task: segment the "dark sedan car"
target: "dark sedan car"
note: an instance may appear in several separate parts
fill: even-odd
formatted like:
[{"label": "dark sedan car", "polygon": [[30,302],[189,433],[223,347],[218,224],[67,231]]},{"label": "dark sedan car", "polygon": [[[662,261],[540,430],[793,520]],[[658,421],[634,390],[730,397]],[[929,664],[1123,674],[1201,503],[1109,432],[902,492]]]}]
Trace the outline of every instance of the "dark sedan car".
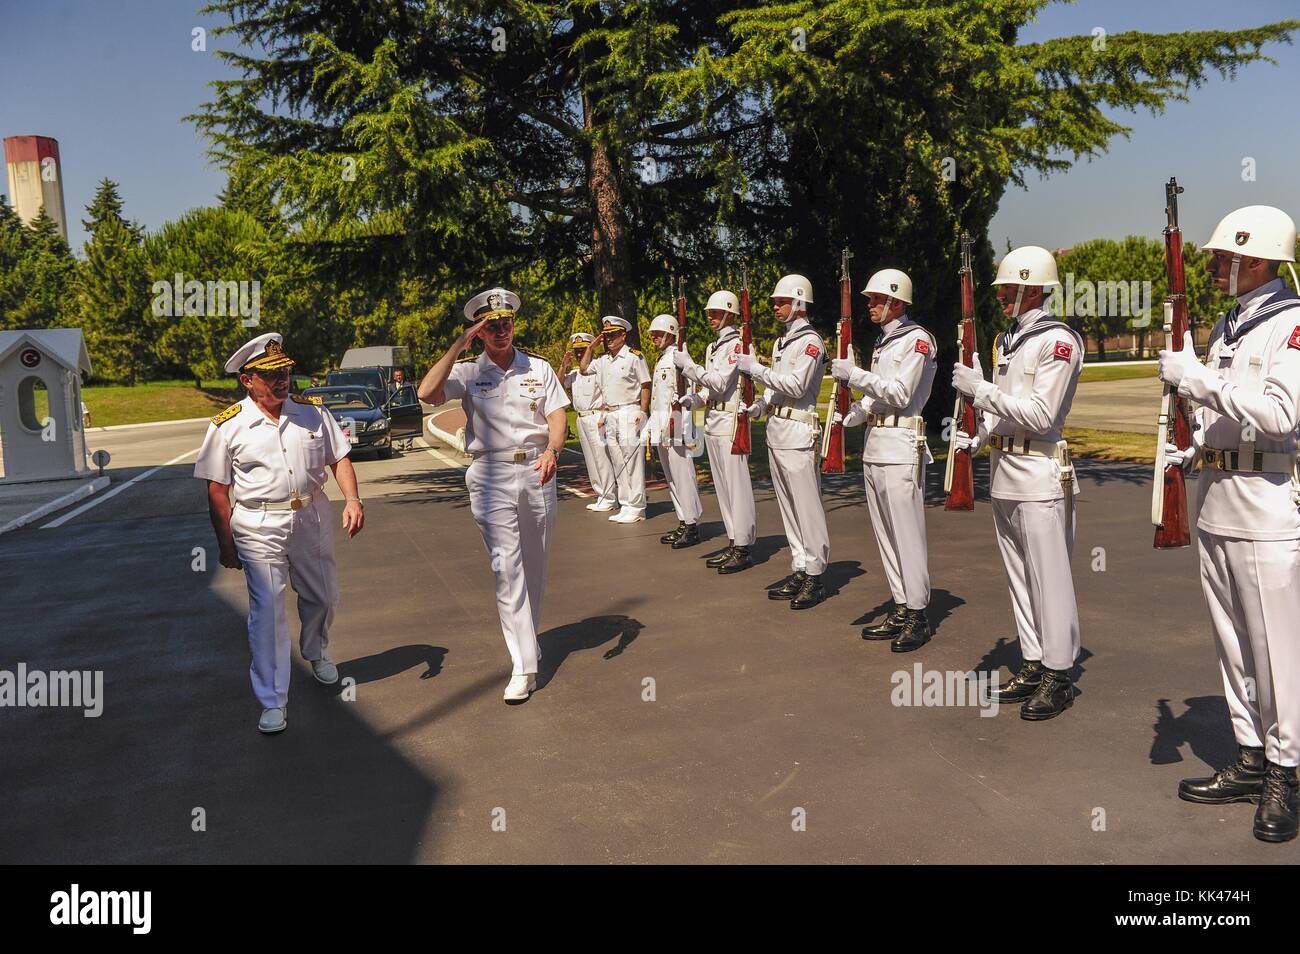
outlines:
[{"label": "dark sedan car", "polygon": [[374,390],[366,387],[354,386],[326,387],[308,388],[301,393],[307,396],[319,397],[343,430],[354,448],[376,451],[379,457],[386,459],[392,457],[392,424],[385,405],[378,404]]}]

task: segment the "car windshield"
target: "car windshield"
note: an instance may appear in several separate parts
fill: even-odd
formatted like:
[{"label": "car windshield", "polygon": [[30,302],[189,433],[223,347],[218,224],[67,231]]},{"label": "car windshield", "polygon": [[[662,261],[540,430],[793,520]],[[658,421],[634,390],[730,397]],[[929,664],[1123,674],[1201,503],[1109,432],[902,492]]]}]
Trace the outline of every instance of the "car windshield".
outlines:
[{"label": "car windshield", "polygon": [[329,374],[329,385],[350,385],[370,387],[383,387],[383,376],[378,371],[361,371],[357,372],[339,371],[334,371]]},{"label": "car windshield", "polygon": [[371,393],[367,390],[359,388],[346,388],[334,389],[323,388],[319,389],[311,389],[307,394],[320,397],[326,407],[332,410],[339,409],[374,409],[376,405]]}]

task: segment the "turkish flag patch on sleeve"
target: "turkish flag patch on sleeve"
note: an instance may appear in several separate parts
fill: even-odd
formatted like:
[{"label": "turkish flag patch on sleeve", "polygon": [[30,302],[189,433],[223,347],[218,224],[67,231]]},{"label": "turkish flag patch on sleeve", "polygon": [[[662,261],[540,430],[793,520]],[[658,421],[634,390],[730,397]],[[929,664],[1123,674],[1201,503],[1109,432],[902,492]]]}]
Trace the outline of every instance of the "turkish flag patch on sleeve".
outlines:
[{"label": "turkish flag patch on sleeve", "polygon": [[915,351],[923,355],[929,355],[930,351],[930,347],[929,342],[923,339],[918,339],[915,343]]},{"label": "turkish flag patch on sleeve", "polygon": [[820,352],[819,348],[813,344],[809,344],[805,350],[805,354],[811,357],[815,358],[819,356]]},{"label": "turkish flag patch on sleeve", "polygon": [[1072,356],[1072,345],[1062,342],[1056,342],[1054,350],[1054,357],[1058,359],[1069,360]]},{"label": "turkish flag patch on sleeve", "polygon": [[1293,348],[1300,349],[1300,326],[1297,326],[1293,332],[1293,333],[1288,341],[1288,347]]}]

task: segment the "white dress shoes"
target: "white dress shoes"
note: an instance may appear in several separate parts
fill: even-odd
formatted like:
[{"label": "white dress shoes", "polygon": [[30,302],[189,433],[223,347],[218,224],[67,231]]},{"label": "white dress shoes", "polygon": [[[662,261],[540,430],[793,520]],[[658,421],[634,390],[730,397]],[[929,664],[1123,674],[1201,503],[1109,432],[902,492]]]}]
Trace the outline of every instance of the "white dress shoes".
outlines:
[{"label": "white dress shoes", "polygon": [[618,512],[609,518],[609,521],[624,524],[634,523],[644,519],[644,511],[639,509],[624,506]]},{"label": "white dress shoes", "polygon": [[595,512],[608,512],[617,509],[615,502],[604,500],[598,500],[587,505],[586,509]]},{"label": "white dress shoes", "polygon": [[285,729],[287,725],[287,707],[274,707],[264,709],[259,720],[258,727],[259,731],[265,734],[271,734],[279,732]]},{"label": "white dress shoes", "polygon": [[505,690],[503,698],[507,703],[518,703],[527,701],[531,693],[536,687],[536,674],[520,674],[512,676]]},{"label": "white dress shoes", "polygon": [[339,672],[336,665],[324,654],[321,659],[310,661],[314,676],[318,682],[324,685],[332,685],[337,683],[339,679]]}]

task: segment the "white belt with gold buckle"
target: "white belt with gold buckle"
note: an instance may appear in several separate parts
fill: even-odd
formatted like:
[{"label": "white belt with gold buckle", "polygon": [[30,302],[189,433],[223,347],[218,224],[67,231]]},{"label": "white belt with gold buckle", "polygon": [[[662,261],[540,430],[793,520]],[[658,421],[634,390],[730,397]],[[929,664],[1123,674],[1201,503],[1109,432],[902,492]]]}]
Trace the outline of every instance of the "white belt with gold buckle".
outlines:
[{"label": "white belt with gold buckle", "polygon": [[251,502],[240,500],[239,505],[247,509],[267,511],[300,510],[312,502],[317,493],[313,492],[304,496],[297,496],[284,501],[273,501]]}]

